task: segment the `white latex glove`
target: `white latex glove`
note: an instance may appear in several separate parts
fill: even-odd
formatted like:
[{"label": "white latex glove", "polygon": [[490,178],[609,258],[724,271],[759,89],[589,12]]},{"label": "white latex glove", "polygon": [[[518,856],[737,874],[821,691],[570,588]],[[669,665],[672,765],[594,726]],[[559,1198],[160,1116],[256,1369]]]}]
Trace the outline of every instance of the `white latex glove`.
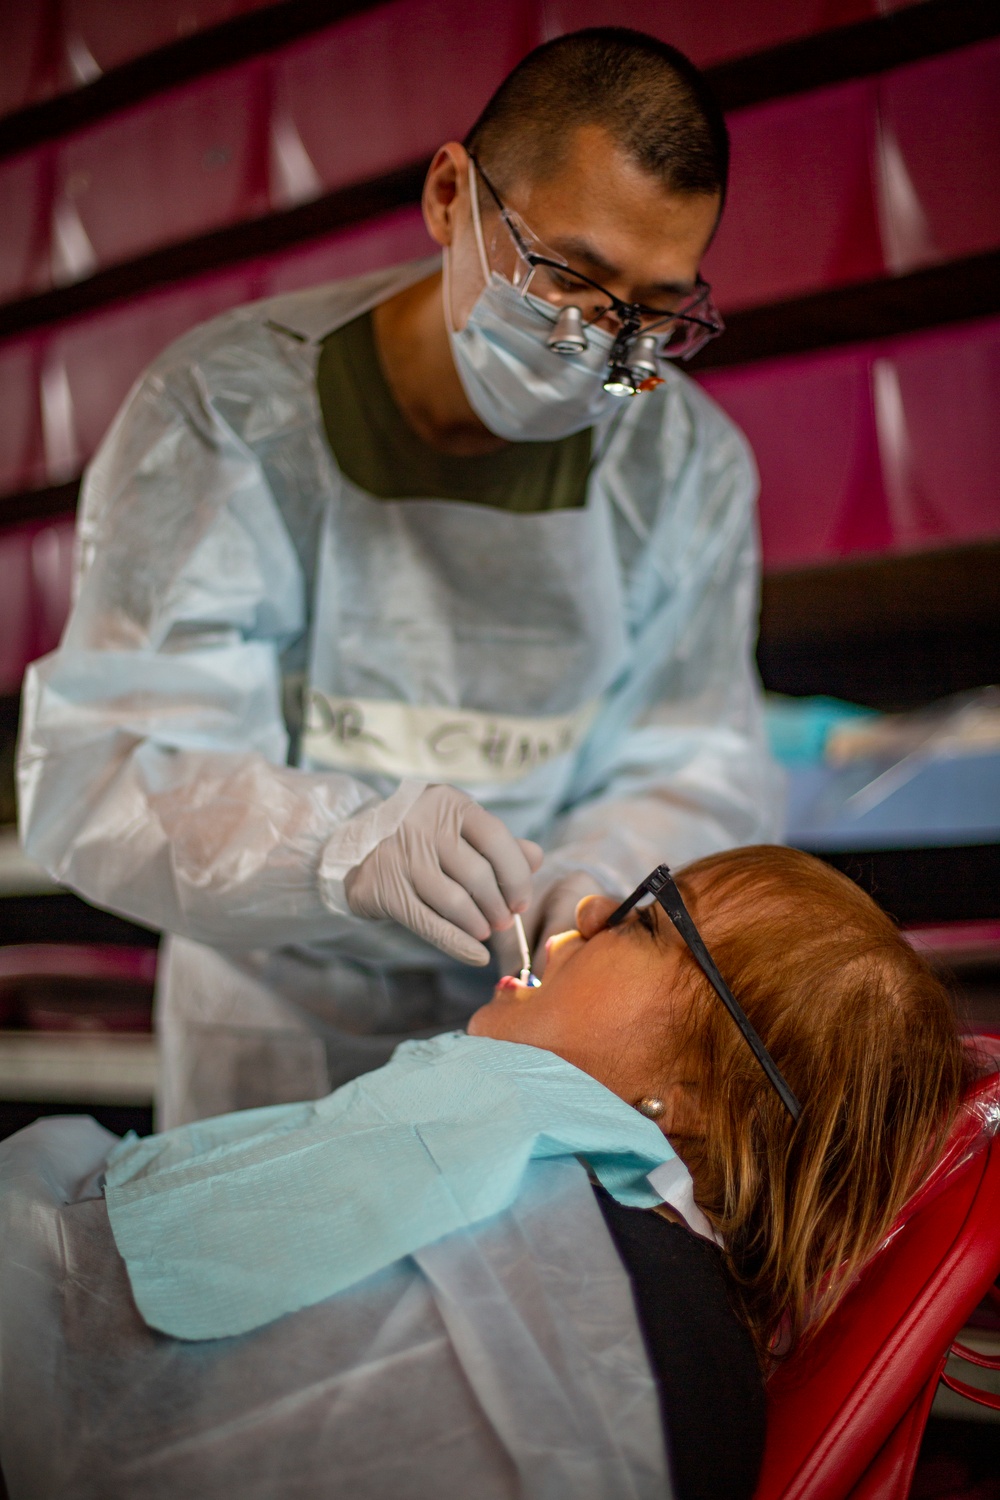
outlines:
[{"label": "white latex glove", "polygon": [[[527,940],[532,956],[532,971],[539,979],[544,972],[546,963],[545,944],[550,936],[576,928],[576,907],[584,896],[603,893],[591,874],[580,872],[564,876],[550,887],[528,910],[523,919]],[[518,974],[521,965],[516,938],[512,932],[503,931],[494,938],[493,947],[501,973]]]},{"label": "white latex glove", "polygon": [[464,793],[446,785],[432,785],[422,792],[397,829],[345,876],[344,889],[350,910],[362,918],[395,920],[454,958],[481,967],[489,962],[489,952],[483,944],[493,931],[511,927],[513,912],[524,910],[530,897],[532,872],[541,864],[542,852],[537,843],[516,839],[503,823]]}]

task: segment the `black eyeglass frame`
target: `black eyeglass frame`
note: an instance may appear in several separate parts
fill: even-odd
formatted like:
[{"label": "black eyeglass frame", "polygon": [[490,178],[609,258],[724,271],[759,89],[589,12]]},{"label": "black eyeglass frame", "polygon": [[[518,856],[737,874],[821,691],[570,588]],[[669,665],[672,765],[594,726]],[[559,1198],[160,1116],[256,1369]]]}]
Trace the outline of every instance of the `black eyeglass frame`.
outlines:
[{"label": "black eyeglass frame", "polygon": [[[690,358],[710,340],[725,331],[721,316],[709,319],[695,314],[654,308],[641,303],[627,303],[591,278],[577,271],[566,263],[531,250],[514,221],[511,213],[502,200],[476,157],[470,151],[469,158],[487,188],[520,255],[533,269],[542,266],[569,273],[572,277],[599,292],[609,303],[608,311],[617,315],[621,325],[616,339],[615,350],[624,342],[628,342],[643,326],[643,317],[661,321],[679,321],[696,326],[704,332],[702,339],[681,355],[686,359]],[[702,301],[710,296],[711,286],[698,274],[693,295],[700,294]],[[645,331],[655,333],[655,328],[651,327]],[[663,357],[671,357],[667,349]],[[616,357],[613,350],[611,360]]]},{"label": "black eyeglass frame", "polygon": [[694,923],[668,867],[660,864],[609,917],[605,925],[610,928],[619,925],[645,895],[652,895],[675,927],[718,996],[729,1012],[767,1077],[794,1121],[799,1121],[801,1106],[746,1014],[721,975]]}]

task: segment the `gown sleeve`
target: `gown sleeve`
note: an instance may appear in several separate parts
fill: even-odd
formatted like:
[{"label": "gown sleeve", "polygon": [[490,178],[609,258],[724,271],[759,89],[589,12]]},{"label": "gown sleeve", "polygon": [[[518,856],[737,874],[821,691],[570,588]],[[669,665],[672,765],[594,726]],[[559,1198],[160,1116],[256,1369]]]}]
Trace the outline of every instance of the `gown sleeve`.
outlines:
[{"label": "gown sleeve", "polygon": [[209,401],[198,365],[175,358],[155,365],[124,406],[87,476],[82,502],[76,599],[60,647],[30,668],[25,681],[18,775],[23,847],[57,880],[93,902],[160,929],[222,946],[259,947],[334,939],[355,924],[343,896],[343,875],[397,825],[423,785],[406,782],[386,803],[350,775],[304,772],[288,765],[281,656],[306,631],[306,590],[300,560],[257,455]]},{"label": "gown sleeve", "polygon": [[[758,484],[755,464],[742,433],[687,380],[684,400],[674,401],[654,449],[633,436],[630,465],[608,464],[603,483],[631,540],[633,559],[623,571],[630,636],[626,662],[577,761],[573,782],[534,888],[537,896],[570,872],[583,872],[610,895],[627,894],[661,861],[675,867],[726,847],[780,839],[784,820],[784,780],[769,752],[763,726],[761,690],[754,659],[759,614],[760,560],[755,506]],[[643,507],[643,485],[654,471],[661,490]]]}]

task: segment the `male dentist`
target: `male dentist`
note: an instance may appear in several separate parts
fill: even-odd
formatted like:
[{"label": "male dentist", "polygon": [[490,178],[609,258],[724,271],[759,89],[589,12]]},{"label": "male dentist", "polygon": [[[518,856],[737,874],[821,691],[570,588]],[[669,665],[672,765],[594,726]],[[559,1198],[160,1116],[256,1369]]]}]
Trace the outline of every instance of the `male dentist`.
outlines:
[{"label": "male dentist", "polygon": [[753,655],[759,584],[754,465],[742,435],[675,363],[722,329],[699,268],[724,204],[728,151],[724,120],[698,72],[676,50],[637,32],[600,28],[567,35],[533,51],[503,83],[466,139],[440,147],[425,180],[423,216],[441,257],[243,307],[192,331],[156,360],[115,421],[87,476],[81,507],[79,594],[59,650],[35,664],[26,681],[19,775],[23,844],[56,878],[92,901],[165,931],[157,997],[163,1064],[159,1125],[320,1094],[387,1059],[399,1039],[462,1026],[496,981],[489,942],[509,970],[513,913],[522,911],[542,969],[546,936],[571,925],[582,894],[624,895],[655,865],[779,835],[780,791],[763,739]]}]

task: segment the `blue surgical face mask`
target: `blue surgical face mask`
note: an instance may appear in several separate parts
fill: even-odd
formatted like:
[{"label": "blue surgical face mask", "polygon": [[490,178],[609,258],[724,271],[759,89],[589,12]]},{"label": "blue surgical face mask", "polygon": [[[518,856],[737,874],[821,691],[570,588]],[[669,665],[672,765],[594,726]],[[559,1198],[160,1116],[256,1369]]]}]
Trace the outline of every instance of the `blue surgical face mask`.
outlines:
[{"label": "blue surgical face mask", "polygon": [[518,292],[504,277],[489,268],[481,231],[474,171],[469,170],[473,221],[485,285],[462,330],[456,330],[452,321],[449,252],[444,250],[443,302],[454,362],[470,405],[490,431],[510,441],[535,441],[559,439],[589,427],[614,411],[619,402],[602,387],[614,336],[593,326],[586,331],[588,348],[579,355],[559,355],[545,344],[556,320],[557,310],[541,299]]}]

